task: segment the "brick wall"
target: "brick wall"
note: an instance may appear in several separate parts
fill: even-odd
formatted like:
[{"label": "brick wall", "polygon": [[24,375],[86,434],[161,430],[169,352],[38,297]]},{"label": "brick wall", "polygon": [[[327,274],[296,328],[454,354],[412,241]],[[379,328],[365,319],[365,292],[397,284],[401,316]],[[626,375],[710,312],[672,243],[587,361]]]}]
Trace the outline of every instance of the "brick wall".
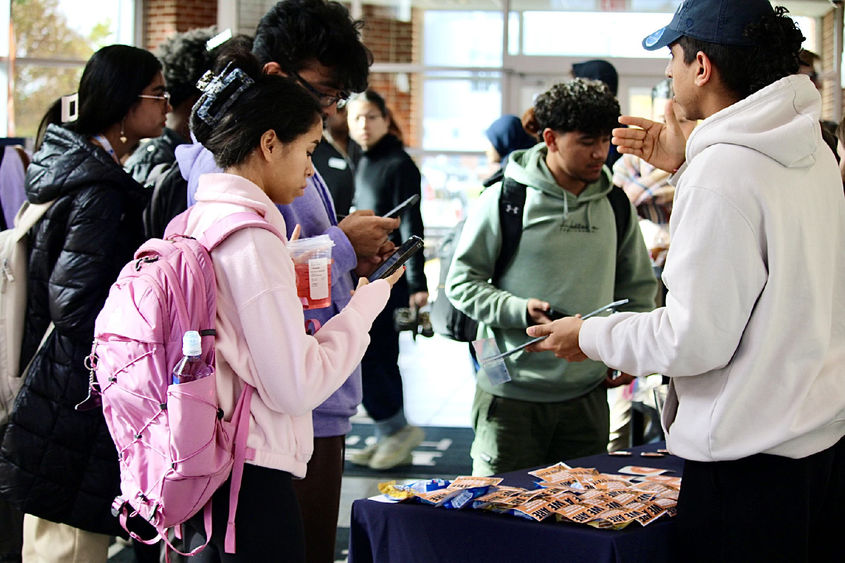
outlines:
[{"label": "brick wall", "polygon": [[[362,39],[371,50],[377,63],[413,63],[419,60],[418,54],[421,48],[422,12],[413,8],[411,22],[398,21],[395,8],[388,6],[364,5]],[[174,33],[217,24],[217,0],[147,0],[144,4],[144,46],[153,51],[161,42]],[[384,96],[404,136],[406,145],[421,146],[421,117],[420,112],[422,89],[418,74],[414,73],[400,74],[371,74],[370,86]],[[260,18],[277,0],[239,0],[237,18],[239,28],[236,32],[252,34]]]},{"label": "brick wall", "polygon": [[[419,18],[420,11],[413,9],[411,21],[407,22],[397,20],[395,10],[388,6],[365,5],[362,18],[365,23],[362,33],[362,40],[372,52],[376,63],[414,63],[416,43],[414,39],[415,31],[421,27],[413,23]],[[384,97],[394,116],[396,122],[403,133],[405,145],[418,147],[421,143],[420,120],[416,111],[420,93],[418,73],[372,73],[370,79],[370,88],[376,91]]]},{"label": "brick wall", "polygon": [[174,33],[181,32],[200,27],[206,27],[217,23],[217,0],[146,0],[144,4],[143,13],[144,47],[152,51],[163,41]]}]

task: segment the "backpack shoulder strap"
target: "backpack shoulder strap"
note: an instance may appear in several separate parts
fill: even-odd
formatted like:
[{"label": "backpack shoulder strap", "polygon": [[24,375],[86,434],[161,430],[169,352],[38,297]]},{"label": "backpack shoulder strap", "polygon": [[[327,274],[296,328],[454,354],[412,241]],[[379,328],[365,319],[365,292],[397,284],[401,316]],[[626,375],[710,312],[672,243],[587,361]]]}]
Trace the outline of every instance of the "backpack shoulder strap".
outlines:
[{"label": "backpack shoulder strap", "polygon": [[207,229],[198,239],[201,244],[210,252],[231,234],[241,229],[251,227],[262,228],[269,231],[282,240],[285,239],[277,229],[264,219],[255,213],[251,212],[239,212],[227,216],[218,221]]},{"label": "backpack shoulder strap", "polygon": [[504,179],[504,167],[500,167],[496,172],[482,182],[483,187],[485,188],[489,187],[494,184],[500,182]]},{"label": "backpack shoulder strap", "polygon": [[613,210],[616,224],[617,238],[617,251],[621,244],[622,240],[629,227],[631,219],[631,205],[627,196],[622,188],[614,185],[608,193],[607,196]]},{"label": "backpack shoulder strap", "polygon": [[25,201],[16,215],[14,221],[14,227],[16,231],[16,239],[19,240],[29,232],[32,228],[41,218],[52,205],[55,200],[43,203],[35,204]]},{"label": "backpack shoulder strap", "polygon": [[526,197],[526,186],[509,177],[505,177],[501,187],[499,203],[499,216],[502,232],[502,246],[495,265],[493,279],[494,283],[499,279],[515,254],[521,238],[523,223],[523,209]]}]

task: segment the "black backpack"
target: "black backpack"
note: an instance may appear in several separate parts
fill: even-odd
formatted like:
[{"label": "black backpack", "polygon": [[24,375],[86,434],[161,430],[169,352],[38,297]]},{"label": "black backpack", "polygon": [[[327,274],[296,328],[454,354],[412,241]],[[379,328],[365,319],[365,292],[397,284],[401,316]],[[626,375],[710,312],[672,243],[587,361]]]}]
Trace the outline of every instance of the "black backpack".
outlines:
[{"label": "black backpack", "polygon": [[188,186],[187,181],[183,178],[177,161],[158,164],[151,169],[146,182],[146,188],[153,190],[149,202],[143,213],[144,226],[147,237],[152,238],[162,238],[169,221],[187,209],[187,194]]},{"label": "black backpack", "polygon": [[[471,342],[476,339],[478,322],[453,306],[445,294],[445,284],[456,246],[466,219],[462,219],[443,240],[439,248],[440,272],[437,297],[431,305],[430,320],[435,332],[450,339],[461,342]],[[522,234],[523,208],[526,196],[526,186],[508,177],[504,177],[499,202],[499,215],[502,232],[502,247],[494,267],[492,282],[495,285],[514,256]],[[621,243],[622,239],[629,226],[631,218],[631,206],[624,190],[614,185],[607,196],[614,213],[617,235],[617,250]],[[486,187],[503,179],[503,172],[500,171],[484,183]]]}]

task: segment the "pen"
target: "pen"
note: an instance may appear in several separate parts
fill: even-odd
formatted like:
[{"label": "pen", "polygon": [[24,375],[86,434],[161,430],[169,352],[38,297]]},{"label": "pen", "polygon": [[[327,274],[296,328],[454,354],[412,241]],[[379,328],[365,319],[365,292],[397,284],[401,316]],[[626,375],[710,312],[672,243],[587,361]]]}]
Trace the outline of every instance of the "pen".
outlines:
[{"label": "pen", "polygon": [[[484,358],[484,362],[488,362],[500,359],[506,357],[531,345],[546,339],[549,335],[536,337],[518,346],[507,351],[488,358]],[[582,321],[606,310],[615,308],[628,303],[629,299],[625,298],[605,305],[581,317]]]}]

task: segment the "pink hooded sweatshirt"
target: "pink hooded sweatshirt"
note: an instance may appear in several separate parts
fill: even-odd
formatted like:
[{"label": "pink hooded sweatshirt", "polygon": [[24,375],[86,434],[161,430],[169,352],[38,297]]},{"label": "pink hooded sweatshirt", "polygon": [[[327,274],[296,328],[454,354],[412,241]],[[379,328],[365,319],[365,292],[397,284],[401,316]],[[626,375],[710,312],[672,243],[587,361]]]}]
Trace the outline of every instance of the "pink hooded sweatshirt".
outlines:
[{"label": "pink hooded sweatshirt", "polygon": [[[373,321],[386,304],[390,291],[388,282],[380,280],[360,288],[343,311],[325,323],[313,337],[306,334],[302,306],[296,293],[294,266],[284,241],[265,229],[249,228],[234,233],[211,253],[217,280],[216,359],[218,400],[229,420],[245,382],[255,387],[250,408],[251,417],[248,443],[248,462],[260,466],[287,471],[296,477],[304,477],[313,448],[312,409],[319,405],[342,384],[360,361],[369,343],[369,330]],[[196,205],[191,214],[186,235],[197,236],[218,220],[232,213],[251,211],[263,217],[285,236],[285,222],[277,207],[257,185],[239,176],[219,173],[204,175],[200,178]]]}]

